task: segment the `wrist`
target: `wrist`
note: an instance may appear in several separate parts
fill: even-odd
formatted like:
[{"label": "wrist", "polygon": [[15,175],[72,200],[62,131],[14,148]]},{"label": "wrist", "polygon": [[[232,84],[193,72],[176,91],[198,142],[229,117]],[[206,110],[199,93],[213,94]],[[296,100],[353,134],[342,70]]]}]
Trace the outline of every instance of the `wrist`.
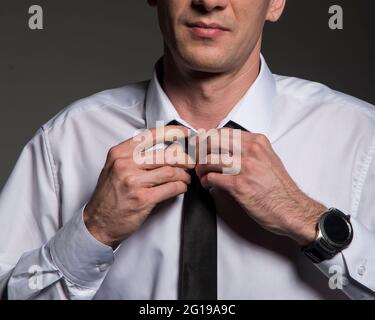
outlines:
[{"label": "wrist", "polygon": [[347,247],[348,247],[353,237],[353,230],[350,221],[350,216],[337,209],[332,207],[325,212],[320,218],[317,227],[317,235],[316,239],[302,248],[302,250],[309,259],[316,263],[318,263],[330,259]]},{"label": "wrist", "polygon": [[83,221],[88,231],[95,239],[104,244],[113,248],[114,250],[120,243],[121,242],[117,240],[108,235],[100,222],[95,218],[96,216],[95,214],[90,212],[90,210],[87,206],[84,210],[83,215]]},{"label": "wrist", "polygon": [[320,218],[328,209],[328,208],[312,199],[308,198],[304,203],[304,204],[300,206],[296,215],[297,218],[293,226],[292,237],[300,246],[305,246],[311,243],[316,239],[317,235],[317,226]]}]

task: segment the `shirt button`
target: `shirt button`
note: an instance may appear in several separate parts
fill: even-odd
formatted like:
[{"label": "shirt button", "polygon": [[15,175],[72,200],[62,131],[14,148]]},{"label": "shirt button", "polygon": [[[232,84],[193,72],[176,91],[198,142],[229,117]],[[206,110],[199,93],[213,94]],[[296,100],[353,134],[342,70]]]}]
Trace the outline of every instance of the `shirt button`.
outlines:
[{"label": "shirt button", "polygon": [[108,269],[109,265],[106,263],[101,264],[97,265],[97,267],[100,272],[104,272]]},{"label": "shirt button", "polygon": [[358,275],[362,276],[364,275],[366,271],[366,267],[362,265],[363,266],[359,266],[357,270]]}]

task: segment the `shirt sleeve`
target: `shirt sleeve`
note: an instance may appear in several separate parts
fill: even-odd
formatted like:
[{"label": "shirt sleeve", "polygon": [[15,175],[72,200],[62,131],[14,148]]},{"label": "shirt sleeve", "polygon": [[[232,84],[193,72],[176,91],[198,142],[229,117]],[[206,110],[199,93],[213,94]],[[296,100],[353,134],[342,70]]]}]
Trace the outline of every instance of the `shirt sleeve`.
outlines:
[{"label": "shirt sleeve", "polygon": [[77,210],[66,224],[61,226],[59,214],[59,202],[58,187],[55,182],[52,157],[49,151],[44,129],[40,129],[23,150],[10,177],[4,187],[0,195],[0,295],[9,299],[92,299],[100,286],[114,259],[114,254],[112,248],[99,242],[89,233],[84,224],[82,216],[83,209]]},{"label": "shirt sleeve", "polygon": [[375,162],[374,158],[375,152],[375,143],[362,161],[364,164],[359,176],[355,178],[356,186],[354,187],[353,206],[353,212],[355,213],[351,218],[351,223],[353,227],[353,239],[350,245],[339,254],[332,259],[323,262],[317,265],[329,278],[329,284],[331,289],[342,289],[351,299],[362,300],[375,300],[375,198]]}]

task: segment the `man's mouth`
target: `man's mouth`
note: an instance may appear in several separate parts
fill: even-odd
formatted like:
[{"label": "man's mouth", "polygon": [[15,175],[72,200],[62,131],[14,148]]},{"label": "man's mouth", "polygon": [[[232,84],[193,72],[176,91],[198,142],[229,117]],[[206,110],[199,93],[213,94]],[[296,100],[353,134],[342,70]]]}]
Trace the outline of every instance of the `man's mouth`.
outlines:
[{"label": "man's mouth", "polygon": [[190,32],[196,36],[203,38],[216,38],[223,35],[224,34],[229,31],[229,29],[217,23],[206,23],[201,21],[197,21],[199,22],[187,23],[188,29],[189,27]]}]

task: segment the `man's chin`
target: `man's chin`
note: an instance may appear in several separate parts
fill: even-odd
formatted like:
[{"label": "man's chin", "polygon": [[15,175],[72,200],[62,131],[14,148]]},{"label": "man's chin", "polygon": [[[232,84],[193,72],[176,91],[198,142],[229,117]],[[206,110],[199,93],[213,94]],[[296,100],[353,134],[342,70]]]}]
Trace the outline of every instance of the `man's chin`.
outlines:
[{"label": "man's chin", "polygon": [[185,63],[188,68],[198,72],[213,73],[219,73],[224,72],[229,69],[227,63],[220,59],[219,60],[217,56],[215,57],[190,57],[187,59],[185,59]]}]

